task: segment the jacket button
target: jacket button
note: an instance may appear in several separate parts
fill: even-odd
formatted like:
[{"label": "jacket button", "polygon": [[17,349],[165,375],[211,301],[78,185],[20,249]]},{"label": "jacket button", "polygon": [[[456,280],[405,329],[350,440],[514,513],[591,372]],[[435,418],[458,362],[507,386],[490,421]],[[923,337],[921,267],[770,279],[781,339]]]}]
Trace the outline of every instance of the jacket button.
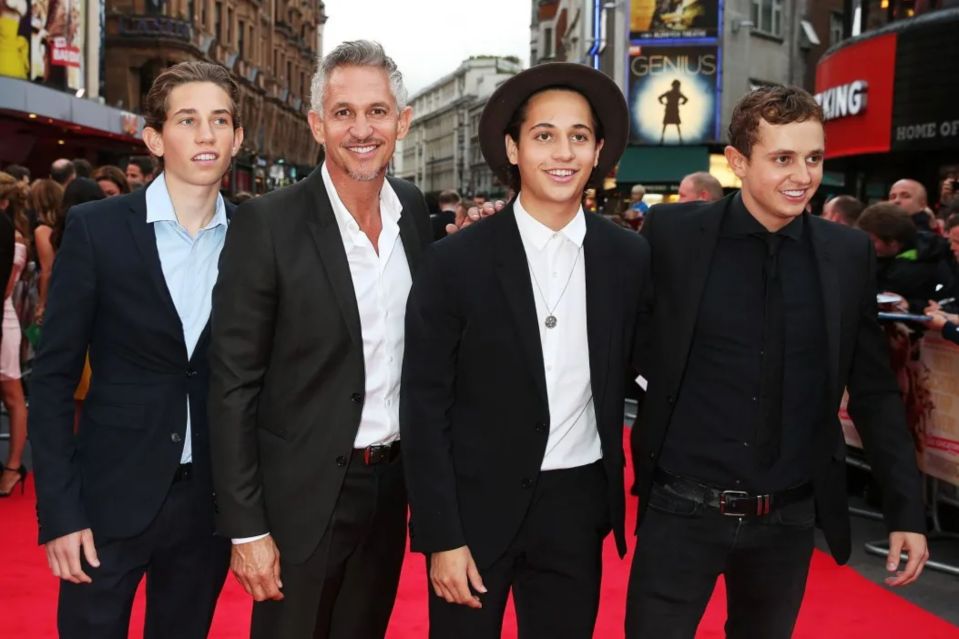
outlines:
[{"label": "jacket button", "polygon": [[186,370],[186,376],[189,377],[194,377],[198,375],[198,371],[194,369],[190,368]]},{"label": "jacket button", "polygon": [[535,427],[536,432],[546,432],[547,428],[547,426],[545,422],[537,422],[536,426]]},{"label": "jacket button", "polygon": [[172,433],[171,436],[171,441],[174,443],[178,443],[182,442],[183,438],[179,433]]},{"label": "jacket button", "polygon": [[525,479],[522,479],[521,484],[522,488],[527,489],[531,487],[533,483],[531,479],[527,478],[523,478]]},{"label": "jacket button", "polygon": [[341,455],[336,458],[336,463],[338,467],[342,467],[346,466],[347,462],[347,461],[346,457]]},{"label": "jacket button", "polygon": [[672,395],[667,395],[666,399],[668,404],[673,404],[675,400],[674,396]]},{"label": "jacket button", "polygon": [[649,455],[648,455],[651,460],[654,460],[656,456],[654,452],[650,452]]},{"label": "jacket button", "polygon": [[359,393],[353,393],[351,396],[351,401],[356,404],[360,404],[362,401],[362,395]]}]

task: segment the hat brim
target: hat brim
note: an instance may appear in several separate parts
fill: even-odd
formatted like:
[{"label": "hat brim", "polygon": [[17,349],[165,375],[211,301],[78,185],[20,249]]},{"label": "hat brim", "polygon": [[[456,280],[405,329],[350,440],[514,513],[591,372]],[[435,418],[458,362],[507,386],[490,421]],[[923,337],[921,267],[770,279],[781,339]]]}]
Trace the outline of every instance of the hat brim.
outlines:
[{"label": "hat brim", "polygon": [[537,65],[510,78],[494,91],[483,110],[479,125],[479,139],[482,152],[487,163],[503,184],[510,184],[510,165],[506,150],[505,139],[506,129],[515,112],[531,95],[548,88],[568,88],[581,94],[587,99],[598,117],[604,132],[604,144],[592,175],[595,181],[604,178],[619,160],[627,144],[629,129],[629,111],[622,92],[612,79],[599,71],[581,64],[558,62]]}]

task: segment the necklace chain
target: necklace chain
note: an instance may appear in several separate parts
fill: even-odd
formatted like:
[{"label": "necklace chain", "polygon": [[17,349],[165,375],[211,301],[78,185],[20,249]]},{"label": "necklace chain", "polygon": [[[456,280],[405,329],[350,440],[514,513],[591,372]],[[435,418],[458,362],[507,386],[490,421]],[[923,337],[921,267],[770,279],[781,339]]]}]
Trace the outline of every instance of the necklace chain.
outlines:
[{"label": "necklace chain", "polygon": [[557,321],[554,312],[562,300],[569,285],[579,259],[579,257],[582,252],[582,245],[578,250],[566,282],[557,300],[552,309],[549,308],[548,301],[541,288],[536,277],[535,272],[529,260],[528,255],[526,258],[530,273],[547,311],[547,317],[545,321],[546,328],[555,328]]}]

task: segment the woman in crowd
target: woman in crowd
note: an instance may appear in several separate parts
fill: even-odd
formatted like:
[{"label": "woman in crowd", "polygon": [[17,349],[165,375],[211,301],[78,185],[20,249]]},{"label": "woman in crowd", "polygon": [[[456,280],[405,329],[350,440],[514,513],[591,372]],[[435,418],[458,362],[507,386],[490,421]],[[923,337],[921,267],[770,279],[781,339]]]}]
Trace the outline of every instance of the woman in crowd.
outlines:
[{"label": "woman in crowd", "polygon": [[41,325],[44,313],[49,282],[52,272],[55,250],[52,240],[54,229],[58,227],[60,218],[62,214],[61,209],[64,191],[62,186],[51,179],[39,179],[32,185],[30,194],[31,206],[37,217],[38,225],[34,231],[34,243],[40,270],[38,285],[37,305],[35,311],[35,321]]},{"label": "woman in crowd", "polygon": [[98,168],[93,174],[93,178],[101,189],[106,197],[112,197],[118,195],[125,194],[131,191],[124,172],[119,167],[111,165],[105,165]]},{"label": "woman in crowd", "polygon": [[26,262],[30,223],[26,213],[30,193],[29,186],[25,183],[6,176],[5,180],[0,180],[0,200],[6,204],[2,214],[9,216],[16,229],[13,268],[5,285],[2,320],[2,338],[0,342],[0,395],[9,415],[10,431],[10,447],[0,480],[0,497],[8,497],[19,482],[22,495],[27,472],[22,462],[22,454],[26,443],[27,411],[21,380],[20,361],[20,348],[22,336],[21,326],[12,302],[12,292]]}]

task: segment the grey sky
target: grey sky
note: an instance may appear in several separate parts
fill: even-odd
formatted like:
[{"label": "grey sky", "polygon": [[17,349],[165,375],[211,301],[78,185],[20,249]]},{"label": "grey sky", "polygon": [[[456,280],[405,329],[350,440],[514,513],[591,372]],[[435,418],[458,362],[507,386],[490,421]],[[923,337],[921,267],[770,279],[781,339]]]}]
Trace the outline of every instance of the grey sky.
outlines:
[{"label": "grey sky", "polygon": [[528,65],[531,3],[525,0],[324,0],[328,19],[324,31],[324,50],[328,51],[342,41],[358,39],[378,40],[399,66],[411,95],[442,76],[455,70],[463,60],[471,55],[514,55],[520,58],[524,66]]}]

